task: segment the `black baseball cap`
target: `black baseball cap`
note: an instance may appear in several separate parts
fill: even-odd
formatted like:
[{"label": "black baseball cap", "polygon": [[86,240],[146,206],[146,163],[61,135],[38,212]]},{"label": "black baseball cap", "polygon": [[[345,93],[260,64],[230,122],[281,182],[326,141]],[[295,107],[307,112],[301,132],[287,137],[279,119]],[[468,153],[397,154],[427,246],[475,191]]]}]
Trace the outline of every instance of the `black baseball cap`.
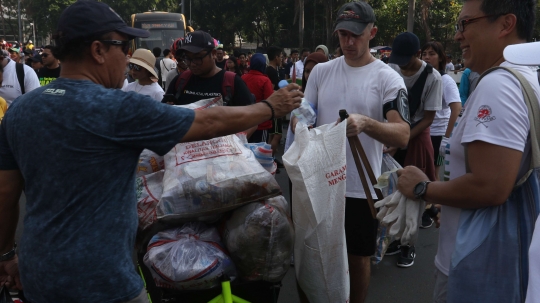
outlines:
[{"label": "black baseball cap", "polygon": [[375,14],[371,6],[365,2],[361,1],[356,2],[352,2],[344,4],[340,9],[337,14],[336,23],[334,31],[341,30],[346,30],[351,32],[356,35],[360,35],[364,31],[368,24],[376,21]]},{"label": "black baseball cap", "polygon": [[149,37],[150,33],[145,30],[129,27],[115,11],[105,3],[92,0],[79,0],[66,8],[61,15],[58,23],[56,37],[60,43],[65,43],[72,40],[95,37],[110,32],[116,31],[128,35],[130,39],[137,37]]},{"label": "black baseball cap", "polygon": [[392,51],[388,62],[401,66],[407,65],[413,55],[415,55],[420,49],[420,43],[418,37],[414,34],[409,32],[405,32],[398,35],[394,40],[392,46]]},{"label": "black baseball cap", "polygon": [[210,50],[215,48],[214,39],[208,33],[201,30],[197,30],[187,34],[180,49],[188,51],[192,53],[197,53],[203,50]]},{"label": "black baseball cap", "polygon": [[34,62],[38,62],[42,63],[42,59],[41,55],[37,54],[30,59]]}]

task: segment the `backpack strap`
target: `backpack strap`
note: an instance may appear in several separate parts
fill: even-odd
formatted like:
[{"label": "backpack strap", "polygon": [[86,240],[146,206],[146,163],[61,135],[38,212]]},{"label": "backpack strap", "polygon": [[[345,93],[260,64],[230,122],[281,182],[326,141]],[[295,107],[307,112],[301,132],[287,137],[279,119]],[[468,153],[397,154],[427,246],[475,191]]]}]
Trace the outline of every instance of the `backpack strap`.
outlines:
[{"label": "backpack strap", "polygon": [[411,122],[411,129],[413,126],[412,121],[421,103],[422,94],[424,90],[425,84],[427,80],[428,75],[433,72],[433,67],[429,64],[427,64],[422,72],[419,77],[414,84],[408,91],[409,110]]},{"label": "backpack strap", "polygon": [[25,86],[24,84],[25,80],[24,65],[20,63],[16,63],[16,71],[17,77],[20,87],[22,94],[25,94]]},{"label": "backpack strap", "polygon": [[185,70],[187,71],[182,72],[177,79],[176,83],[175,84],[176,92],[177,90],[175,97],[176,100],[179,101],[180,97],[183,93],[184,89],[190,78],[192,74],[193,73],[189,70]]},{"label": "backpack strap", "polygon": [[225,72],[222,84],[223,101],[223,105],[225,106],[232,100],[234,93],[234,82],[236,75],[236,73],[228,71],[225,71]]}]

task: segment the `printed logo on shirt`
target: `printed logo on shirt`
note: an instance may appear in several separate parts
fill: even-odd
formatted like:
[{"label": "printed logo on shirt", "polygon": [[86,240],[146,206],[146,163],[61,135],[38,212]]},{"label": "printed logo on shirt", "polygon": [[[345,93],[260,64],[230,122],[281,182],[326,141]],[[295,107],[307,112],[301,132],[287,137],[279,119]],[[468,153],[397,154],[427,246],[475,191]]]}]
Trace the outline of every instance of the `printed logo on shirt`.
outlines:
[{"label": "printed logo on shirt", "polygon": [[39,77],[40,86],[44,86],[57,79],[56,77],[41,77],[40,79]]},{"label": "printed logo on shirt", "polygon": [[45,89],[42,94],[47,94],[57,96],[61,96],[65,95],[65,90],[61,89]]},{"label": "printed logo on shirt", "polygon": [[194,95],[198,96],[207,97],[220,97],[221,95],[220,93],[206,92],[197,92],[186,90],[184,90],[184,94]]},{"label": "printed logo on shirt", "polygon": [[490,107],[486,105],[482,105],[479,109],[477,115],[474,119],[475,121],[479,122],[476,126],[480,125],[481,123],[484,127],[488,128],[488,125],[485,124],[488,123],[496,119],[496,117],[495,116],[491,116],[492,112],[492,111]]}]

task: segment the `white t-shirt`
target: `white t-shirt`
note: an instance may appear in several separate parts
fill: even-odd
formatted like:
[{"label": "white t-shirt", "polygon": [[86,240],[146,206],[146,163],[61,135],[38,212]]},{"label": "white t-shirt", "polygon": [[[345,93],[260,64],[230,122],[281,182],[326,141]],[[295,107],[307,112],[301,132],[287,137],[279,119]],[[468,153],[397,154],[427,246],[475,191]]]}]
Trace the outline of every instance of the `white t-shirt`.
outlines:
[{"label": "white t-shirt", "polygon": [[139,81],[135,81],[131,83],[130,83],[121,89],[126,92],[133,91],[140,94],[147,95],[151,97],[155,100],[161,102],[165,93],[158,83],[154,82],[152,84],[148,85],[141,85],[137,82]]},{"label": "white t-shirt", "polygon": [[289,75],[292,79],[293,72],[293,70],[296,66],[296,78],[298,79],[302,79],[303,72],[304,66],[303,62],[300,60],[298,60],[293,66],[292,68],[291,66],[290,75]]},{"label": "white t-shirt", "polygon": [[[421,103],[416,112],[412,118],[412,123],[416,123],[424,117],[424,110],[433,111],[439,111],[442,107],[442,82],[440,73],[435,69],[433,69],[432,73],[428,74],[421,98]],[[413,76],[405,76],[402,74],[399,66],[395,64],[389,64],[389,66],[395,70],[403,79],[408,90],[411,89],[427,65],[426,61],[422,61],[422,66]]]},{"label": "white t-shirt", "polygon": [[445,135],[451,113],[450,107],[449,107],[451,103],[460,103],[461,101],[458,88],[455,81],[447,73],[442,76],[443,91],[442,98],[442,109],[437,111],[433,122],[430,128],[430,132],[431,136],[443,136]]},{"label": "white t-shirt", "polygon": [[[451,180],[462,176],[466,173],[464,145],[474,141],[481,141],[523,152],[518,179],[526,173],[530,164],[530,142],[527,138],[530,128],[527,109],[518,80],[512,75],[506,71],[498,70],[489,74],[480,82],[462,110],[462,114],[458,118],[449,143],[449,154],[446,155],[445,180]],[[442,205],[438,250],[435,259],[435,266],[446,275],[448,275],[451,262],[451,258],[454,251],[461,209]],[[535,91],[536,96],[540,99],[540,88],[535,74],[527,67],[513,65],[504,61],[500,66],[511,67],[522,73],[530,83]]]},{"label": "white t-shirt", "polygon": [[[339,109],[346,109],[349,114],[360,113],[380,122],[384,122],[383,111],[383,105],[387,102],[395,100],[400,89],[406,89],[402,78],[393,70],[381,61],[377,60],[365,66],[359,67],[352,67],[346,64],[343,56],[325,63],[317,64],[311,73],[304,93],[306,99],[318,108],[317,122],[318,126],[330,123],[335,123],[339,117]],[[347,142],[346,154],[347,165],[346,196],[354,198],[366,198],[350,148]],[[376,177],[380,176],[380,170],[382,162],[382,156],[383,144],[361,132],[359,137]],[[372,191],[372,197],[376,198],[376,194]]]},{"label": "white t-shirt", "polygon": [[529,279],[526,299],[526,303],[540,303],[540,260],[539,256],[540,248],[540,218],[538,218],[535,225],[535,230],[529,250]]},{"label": "white t-shirt", "polygon": [[445,72],[448,73],[449,71],[453,71],[455,68],[452,62],[450,62],[446,64],[445,68]]},{"label": "white t-shirt", "polygon": [[160,64],[162,81],[165,81],[166,78],[168,73],[176,68],[176,62],[173,60],[169,58],[164,58],[164,59],[160,61]]},{"label": "white t-shirt", "polygon": [[[9,59],[8,64],[4,67],[3,80],[2,85],[0,88],[0,97],[4,98],[9,106],[16,98],[22,95],[22,91],[17,77],[16,70],[16,64],[13,60]],[[25,76],[24,78],[25,94],[32,90],[40,87],[39,80],[36,73],[32,68],[25,64],[24,65],[24,72]]]},{"label": "white t-shirt", "polygon": [[166,77],[162,79],[165,81],[165,86],[164,90],[167,91],[169,86],[170,85],[172,80],[178,75],[179,75],[177,68],[175,68],[173,69],[167,73]]}]

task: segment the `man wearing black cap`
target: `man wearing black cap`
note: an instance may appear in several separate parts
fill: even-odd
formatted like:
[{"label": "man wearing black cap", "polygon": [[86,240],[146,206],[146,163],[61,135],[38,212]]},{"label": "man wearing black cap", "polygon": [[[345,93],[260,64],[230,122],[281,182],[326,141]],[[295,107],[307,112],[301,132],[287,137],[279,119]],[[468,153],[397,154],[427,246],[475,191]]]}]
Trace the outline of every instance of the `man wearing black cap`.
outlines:
[{"label": "man wearing black cap", "polygon": [[[350,115],[348,120],[347,135],[359,137],[375,175],[379,177],[382,160],[382,145],[406,147],[409,135],[408,112],[401,110],[406,108],[407,98],[403,79],[387,65],[370,55],[369,42],[377,33],[374,10],[365,1],[346,3],[339,10],[335,27],[344,56],[325,63],[318,64],[311,72],[305,92],[305,99],[312,103],[318,110],[317,125],[335,123],[339,109],[346,109]],[[347,149],[347,168],[345,218],[345,237],[350,277],[350,303],[356,303],[365,301],[370,279],[370,257],[375,252],[377,227],[377,220],[372,218],[370,210],[351,151]],[[299,279],[301,287],[311,301],[316,299],[309,297],[311,292],[324,285],[311,285]],[[370,192],[371,196],[377,200],[375,193]],[[296,264],[302,260],[295,259]]]},{"label": "man wearing black cap", "polygon": [[46,45],[43,49],[43,51],[41,55],[43,64],[43,68],[41,68],[37,74],[41,85],[42,86],[46,85],[55,80],[60,76],[61,68],[59,61],[54,55],[52,51],[54,47],[51,45]]},{"label": "man wearing black cap", "polygon": [[32,70],[33,68],[35,72],[38,73],[39,69],[43,67],[43,65],[41,55],[37,54],[31,58],[31,64]]},{"label": "man wearing black cap", "polygon": [[[146,148],[163,155],[178,143],[205,139],[235,133],[259,124],[277,115],[281,116],[299,106],[303,94],[294,90],[299,87],[292,84],[272,95],[267,102],[243,107],[220,107],[197,112],[160,103],[147,96],[118,90],[123,85],[125,60],[132,38],[137,37],[149,37],[148,31],[128,27],[110,7],[100,1],[80,0],[65,9],[61,15],[55,36],[55,56],[62,61],[61,77],[46,86],[35,89],[13,103],[0,125],[0,284],[20,288],[24,286],[25,296],[32,302],[79,302],[84,303],[107,302],[148,302],[141,279],[134,267],[132,258],[137,222],[135,190],[135,171],[141,151]],[[24,187],[27,201],[24,233],[16,253],[15,234],[18,217],[18,201]]]},{"label": "man wearing black cap", "polygon": [[[440,73],[430,65],[418,58],[420,50],[420,43],[417,36],[409,32],[403,32],[396,37],[392,45],[392,52],[389,60],[390,66],[396,70],[403,79],[408,90],[409,110],[411,121],[411,131],[407,149],[400,149],[391,146],[384,151],[390,154],[403,166],[414,165],[422,168],[432,181],[436,180],[433,148],[430,136],[430,126],[434,119],[437,110],[442,109],[442,81]],[[397,266],[402,267],[409,267],[413,265],[416,254],[415,247],[402,243],[398,257]]]},{"label": "man wearing black cap", "polygon": [[[249,105],[254,102],[253,96],[242,79],[237,75],[233,77],[234,73],[223,70],[217,67],[215,62],[216,56],[216,51],[213,38],[207,33],[201,30],[197,30],[187,35],[180,49],[185,50],[185,57],[184,59],[190,70],[181,74],[186,78],[179,78],[180,75],[172,80],[170,85],[167,90],[166,94],[174,94],[177,98],[177,104],[189,104],[202,99],[220,96],[223,96],[224,102],[229,106],[238,106]],[[225,77],[232,77],[229,84],[225,84],[229,79]]]}]

